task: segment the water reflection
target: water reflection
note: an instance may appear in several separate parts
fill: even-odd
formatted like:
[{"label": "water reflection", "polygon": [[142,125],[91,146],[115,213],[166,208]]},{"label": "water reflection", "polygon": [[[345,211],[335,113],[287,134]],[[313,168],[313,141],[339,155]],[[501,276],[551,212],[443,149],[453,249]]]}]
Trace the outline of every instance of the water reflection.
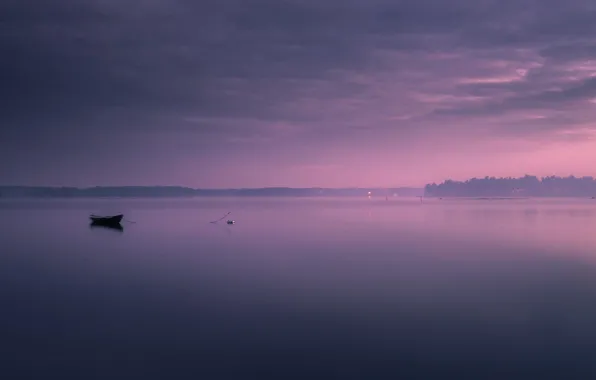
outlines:
[{"label": "water reflection", "polygon": [[123,226],[120,224],[104,224],[92,222],[89,225],[90,229],[101,229],[110,230],[122,233],[124,230]]},{"label": "water reflection", "polygon": [[232,230],[231,229],[227,223],[223,224],[219,223],[209,223],[209,225],[213,226],[214,229],[219,230],[219,231],[228,235],[230,235],[232,234]]},{"label": "water reflection", "polygon": [[[517,205],[474,202],[409,203],[302,200],[207,200],[191,200],[174,208],[167,201],[133,203],[137,225],[121,238],[93,237],[81,222],[88,206],[60,210],[35,208],[6,211],[8,222],[0,236],[0,303],[4,306],[0,324],[6,328],[0,348],[13,356],[5,362],[38,379],[49,372],[62,378],[101,377],[155,378],[362,379],[591,379],[596,372],[593,354],[596,348],[596,266],[593,255],[596,250],[596,206],[528,201]],[[207,223],[211,214],[222,215],[232,209],[241,224],[230,239],[234,226]],[[89,226],[122,233],[123,227]],[[47,226],[50,217],[64,222]]]}]

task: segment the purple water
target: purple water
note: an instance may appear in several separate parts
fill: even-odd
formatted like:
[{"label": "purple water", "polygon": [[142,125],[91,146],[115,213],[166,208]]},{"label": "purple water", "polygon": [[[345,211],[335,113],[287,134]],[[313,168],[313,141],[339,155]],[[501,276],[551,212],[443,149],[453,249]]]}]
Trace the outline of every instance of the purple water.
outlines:
[{"label": "purple water", "polygon": [[[596,202],[588,200],[517,200],[513,201],[388,199],[204,199],[116,200],[4,200],[0,202],[0,324],[3,378],[118,379],[319,379],[535,379],[587,379],[596,374]],[[88,214],[125,213],[124,231],[89,227]],[[236,224],[209,224],[229,211]]]}]

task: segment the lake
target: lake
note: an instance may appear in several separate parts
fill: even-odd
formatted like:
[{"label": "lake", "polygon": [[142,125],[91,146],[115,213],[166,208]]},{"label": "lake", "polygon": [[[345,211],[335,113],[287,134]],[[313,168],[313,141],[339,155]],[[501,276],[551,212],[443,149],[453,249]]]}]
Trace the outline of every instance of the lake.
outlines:
[{"label": "lake", "polygon": [[[451,200],[375,199],[263,198],[0,200],[0,324],[3,378],[114,379],[376,379],[587,379],[596,376],[596,201],[585,199]],[[89,227],[89,213],[125,213],[124,231]],[[208,223],[231,211],[236,224]]]}]

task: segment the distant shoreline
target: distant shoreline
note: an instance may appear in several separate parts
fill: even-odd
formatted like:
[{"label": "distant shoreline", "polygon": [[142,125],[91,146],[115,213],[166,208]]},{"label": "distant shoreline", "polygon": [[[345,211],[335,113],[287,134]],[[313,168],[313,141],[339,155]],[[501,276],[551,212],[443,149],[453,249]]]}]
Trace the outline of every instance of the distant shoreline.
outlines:
[{"label": "distant shoreline", "polygon": [[495,177],[473,178],[463,181],[446,180],[438,184],[434,183],[425,185],[424,195],[428,197],[540,197],[558,198],[567,197],[596,198],[596,178],[589,176],[576,177],[572,175],[566,177],[550,176],[540,178],[530,175],[526,175],[518,178],[506,177],[497,178]]},{"label": "distant shoreline", "polygon": [[280,187],[268,188],[220,189],[195,189],[186,187],[166,186],[146,186],[104,187],[76,188],[72,187],[45,187],[23,186],[0,186],[0,199],[5,198],[166,198],[178,197],[182,198],[201,197],[338,197],[365,197],[370,194],[375,197],[382,197],[397,196],[404,197],[421,196],[425,193],[423,188],[410,188],[406,187],[396,188],[284,188]]},{"label": "distant shoreline", "polygon": [[519,178],[500,178],[488,177],[480,179],[474,178],[464,181],[447,180],[439,184],[428,184],[423,187],[391,187],[387,188],[375,187],[330,188],[318,187],[299,188],[283,187],[205,189],[180,186],[100,186],[80,188],[75,187],[29,186],[0,186],[0,199],[13,198],[183,198],[206,197],[352,197],[380,199],[399,197],[422,197],[430,199],[446,199],[505,200],[535,198],[587,198],[596,199],[596,179],[589,177],[547,177],[541,178],[527,175]]}]

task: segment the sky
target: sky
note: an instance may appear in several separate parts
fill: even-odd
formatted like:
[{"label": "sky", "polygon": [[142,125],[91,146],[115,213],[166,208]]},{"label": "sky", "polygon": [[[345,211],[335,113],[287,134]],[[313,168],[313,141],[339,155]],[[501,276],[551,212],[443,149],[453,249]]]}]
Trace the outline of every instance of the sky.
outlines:
[{"label": "sky", "polygon": [[177,185],[207,188],[283,186],[301,187],[414,186],[451,179],[491,176],[548,175],[596,175],[596,4],[593,0],[199,0],[3,0],[0,9],[0,185],[94,186],[99,185]]}]

